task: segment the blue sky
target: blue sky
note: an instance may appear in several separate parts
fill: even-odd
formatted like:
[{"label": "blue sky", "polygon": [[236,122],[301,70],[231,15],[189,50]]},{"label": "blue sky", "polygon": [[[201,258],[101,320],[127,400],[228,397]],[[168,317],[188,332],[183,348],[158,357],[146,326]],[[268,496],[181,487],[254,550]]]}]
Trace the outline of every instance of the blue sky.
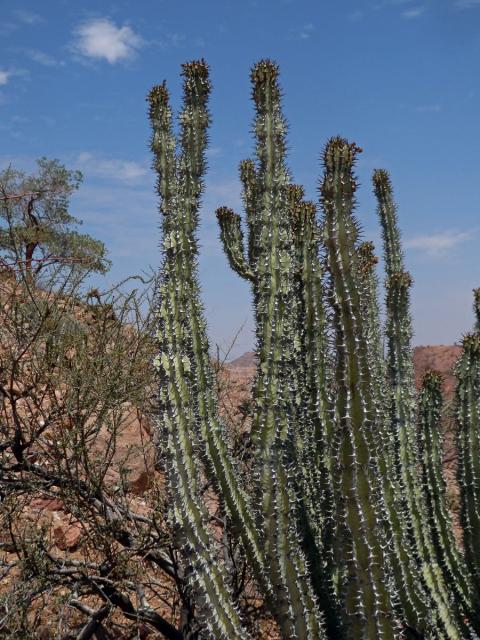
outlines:
[{"label": "blue sky", "polygon": [[471,289],[480,285],[480,114],[480,0],[311,0],[233,0],[115,2],[51,0],[42,3],[3,0],[0,27],[0,164],[31,170],[38,156],[54,157],[84,173],[84,182],[72,201],[72,212],[84,221],[81,230],[105,241],[113,266],[106,283],[159,265],[158,219],[148,147],[149,133],[145,97],[150,87],[166,78],[176,108],[181,97],[180,63],[203,56],[210,65],[213,85],[209,161],[201,229],[201,277],[212,342],[224,347],[245,322],[234,351],[237,355],[253,346],[249,287],[230,272],[219,245],[214,209],[222,203],[241,210],[237,174],[238,161],[252,154],[249,68],[262,57],[273,58],[280,64],[285,113],[289,122],[289,164],[296,182],[304,183],[309,197],[316,200],[322,147],[330,136],[340,134],[356,141],[364,150],[357,168],[360,181],[358,213],[367,238],[380,241],[370,180],[373,168],[388,168],[394,184],[405,245],[407,265],[415,280],[413,299],[416,344],[453,343],[472,326]]}]

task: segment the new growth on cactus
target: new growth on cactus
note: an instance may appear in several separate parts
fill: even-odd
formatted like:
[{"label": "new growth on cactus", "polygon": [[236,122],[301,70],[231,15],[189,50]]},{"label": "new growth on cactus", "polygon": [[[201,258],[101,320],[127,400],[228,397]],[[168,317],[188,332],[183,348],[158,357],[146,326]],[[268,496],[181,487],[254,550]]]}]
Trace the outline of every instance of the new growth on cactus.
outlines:
[{"label": "new growth on cactus", "polygon": [[197,607],[201,638],[250,638],[220,557],[201,486],[206,478],[225,509],[234,534],[240,541],[259,591],[284,640],[473,639],[480,630],[480,378],[479,295],[476,291],[477,324],[474,333],[465,337],[458,367],[457,410],[461,515],[464,551],[456,547],[442,473],[440,378],[433,371],[427,374],[419,397],[414,386],[411,339],[410,289],[413,281],[405,269],[391,181],[386,170],[374,171],[373,182],[382,232],[386,282],[386,323],[382,327],[378,290],[377,261],[372,243],[363,242],[355,214],[355,159],[361,148],[338,136],[325,145],[319,204],[306,200],[304,189],[293,182],[286,160],[286,122],[282,112],[278,65],[268,59],[256,63],[250,73],[254,106],[255,156],[240,163],[245,220],[226,206],[217,210],[221,241],[231,268],[251,285],[255,319],[258,368],[252,387],[253,410],[250,436],[254,465],[250,483],[238,473],[218,411],[198,276],[198,213],[204,186],[210,84],[204,60],[183,64],[184,98],[179,137],[175,136],[166,84],[153,88],[149,95],[152,143],[163,232],[161,283],[157,317],[160,447],[165,467],[172,520],[183,543],[185,570]]}]

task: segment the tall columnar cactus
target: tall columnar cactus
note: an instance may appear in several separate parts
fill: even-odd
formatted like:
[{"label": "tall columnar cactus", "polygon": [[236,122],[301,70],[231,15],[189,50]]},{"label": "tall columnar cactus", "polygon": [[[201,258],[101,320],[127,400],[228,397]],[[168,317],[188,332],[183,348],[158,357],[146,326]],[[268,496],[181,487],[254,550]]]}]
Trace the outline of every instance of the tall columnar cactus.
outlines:
[{"label": "tall columnar cactus", "polygon": [[394,466],[391,470],[402,493],[398,507],[412,536],[413,550],[420,563],[419,567],[428,597],[434,604],[428,604],[435,628],[443,627],[450,638],[462,638],[470,632],[463,622],[467,595],[462,589],[465,600],[461,603],[452,601],[449,586],[450,576],[444,563],[440,563],[435,547],[431,528],[427,526],[428,519],[427,500],[428,491],[418,473],[420,458],[418,450],[416,404],[411,343],[412,327],[409,298],[412,281],[410,276],[404,269],[396,211],[390,178],[385,170],[374,171],[373,181],[378,202],[378,211],[383,233],[386,276],[386,325],[388,380],[390,389],[387,400],[391,418],[391,429],[394,440]]},{"label": "tall columnar cactus", "polygon": [[293,233],[292,254],[295,275],[294,284],[296,307],[296,324],[294,342],[297,383],[296,400],[298,425],[295,430],[296,462],[299,467],[300,507],[299,513],[304,548],[310,568],[315,591],[325,612],[327,630],[330,634],[339,635],[338,599],[335,594],[333,555],[333,462],[330,454],[334,431],[333,404],[331,394],[331,382],[332,362],[328,348],[326,311],[324,303],[323,269],[319,255],[321,234],[316,218],[316,208],[313,203],[303,201],[303,189],[293,184],[289,189],[290,221]]},{"label": "tall columnar cactus", "polygon": [[474,305],[473,305],[475,320],[475,331],[478,332],[480,331],[480,288],[477,288],[473,290],[474,296]]},{"label": "tall columnar cactus", "polygon": [[480,613],[479,597],[480,593],[480,333],[473,333],[465,336],[462,342],[462,353],[457,366],[456,372],[458,383],[456,392],[458,433],[458,453],[459,457],[458,472],[458,481],[461,493],[461,504],[460,515],[462,527],[465,556],[468,572],[474,587],[477,604],[477,614]]},{"label": "tall columnar cactus", "polygon": [[428,626],[435,629],[438,637],[442,637],[440,630],[432,620],[432,604],[415,559],[414,547],[410,538],[410,530],[403,511],[399,506],[403,492],[403,488],[396,478],[395,453],[398,449],[398,434],[392,430],[386,391],[386,365],[383,355],[383,339],[380,322],[380,312],[378,302],[378,284],[375,267],[378,261],[373,252],[374,248],[372,242],[364,242],[358,247],[359,266],[360,272],[361,314],[366,324],[366,334],[378,425],[380,430],[377,463],[385,509],[385,528],[387,537],[391,544],[390,560],[397,597],[401,607],[406,628],[410,630],[414,629],[423,633]]},{"label": "tall columnar cactus", "polygon": [[330,290],[336,351],[335,375],[336,393],[335,401],[336,431],[333,449],[337,452],[334,467],[334,510],[336,525],[334,559],[339,568],[339,591],[344,607],[344,621],[347,637],[358,638],[395,638],[395,621],[392,612],[392,596],[389,592],[389,566],[383,529],[384,514],[380,483],[377,473],[377,424],[371,372],[369,365],[366,335],[366,322],[359,312],[361,306],[358,283],[359,279],[359,266],[356,248],[359,232],[353,215],[356,184],[353,174],[353,167],[358,148],[341,138],[334,138],[328,143],[324,154],[325,174],[321,187],[322,202],[324,210],[324,238],[330,275]]},{"label": "tall columnar cactus", "polygon": [[[209,93],[208,70],[203,61],[184,65],[184,109],[181,115],[181,153],[175,154],[176,143],[171,130],[171,116],[165,85],[154,88],[150,95],[150,112],[153,130],[152,148],[159,177],[158,184],[162,212],[164,256],[158,315],[159,330],[157,334],[161,352],[156,362],[160,376],[161,424],[165,432],[164,441],[168,452],[167,467],[174,517],[184,537],[188,554],[198,557],[191,576],[200,598],[215,615],[204,618],[214,637],[244,637],[221,567],[214,558],[200,492],[199,480],[201,471],[210,476],[222,499],[242,541],[260,587],[276,618],[285,638],[322,638],[322,622],[306,572],[305,562],[288,513],[296,495],[280,458],[286,454],[284,444],[270,459],[272,476],[262,467],[265,488],[263,502],[278,516],[278,530],[262,512],[258,519],[266,524],[260,529],[255,522],[249,499],[242,489],[226,447],[226,442],[216,410],[204,319],[199,297],[196,236],[199,200],[203,184],[205,132],[208,121],[206,102]],[[260,82],[265,81],[265,101],[270,101],[269,87],[275,79],[263,76],[260,68]],[[267,160],[276,172],[282,169],[280,159]],[[273,489],[277,490],[271,504],[269,500]],[[279,534],[286,538],[274,544]]]},{"label": "tall columnar cactus", "polygon": [[428,513],[428,527],[432,534],[432,538],[437,554],[438,560],[442,568],[448,584],[455,592],[456,597],[462,602],[463,607],[466,612],[472,612],[472,599],[471,586],[466,576],[466,569],[455,543],[451,516],[447,507],[446,484],[442,471],[443,462],[441,413],[443,400],[441,389],[442,378],[436,371],[427,371],[424,375],[419,405],[420,447],[422,479],[426,497]]},{"label": "tall columnar cactus", "polygon": [[212,536],[207,527],[208,513],[202,501],[200,466],[196,460],[205,457],[215,435],[205,434],[212,426],[208,423],[211,398],[209,392],[208,348],[200,303],[196,270],[198,209],[205,166],[204,154],[208,121],[207,101],[210,90],[207,67],[203,61],[184,64],[184,109],[181,115],[181,152],[176,151],[178,144],[172,133],[172,117],[165,85],[154,87],[149,96],[153,133],[151,147],[155,157],[154,166],[158,174],[157,188],[160,196],[163,227],[163,259],[158,316],[158,337],[160,353],[155,363],[159,372],[161,424],[164,432],[163,444],[166,449],[166,467],[173,519],[182,537],[186,556],[192,559],[189,569],[201,618],[212,636],[220,638],[243,638],[247,635],[240,622],[224,572],[216,560]]},{"label": "tall columnar cactus", "polygon": [[249,232],[249,248],[247,253],[243,246],[239,217],[230,210],[222,208],[217,211],[223,241],[230,263],[240,275],[252,281],[257,330],[258,370],[253,392],[255,403],[252,432],[257,462],[257,497],[261,507],[257,522],[263,533],[264,551],[269,574],[280,608],[279,614],[287,637],[319,637],[322,626],[299,538],[297,521],[299,477],[295,464],[296,395],[299,380],[295,373],[295,339],[297,302],[295,298],[294,265],[292,258],[292,234],[288,193],[290,180],[284,157],[286,125],[281,111],[277,66],[266,59],[255,65],[252,71],[253,94],[257,115],[254,127],[257,140],[257,166],[252,162],[242,162],[241,171]]},{"label": "tall columnar cactus", "polygon": [[[409,299],[411,276],[405,271],[390,179],[386,171],[375,171],[374,184],[383,235],[386,272],[386,328],[382,332],[372,243],[362,243],[354,215],[356,183],[353,171],[358,147],[341,138],[331,138],[324,151],[324,176],[320,188],[323,216],[317,221],[317,206],[305,200],[303,187],[293,184],[285,159],[286,133],[276,64],[264,59],[254,66],[251,77],[255,110],[256,156],[240,164],[247,235],[245,239],[240,216],[225,206],[217,210],[221,239],[231,267],[252,286],[256,326],[257,373],[254,381],[251,443],[254,453],[253,489],[248,493],[227,445],[224,429],[218,415],[197,273],[198,209],[203,188],[209,91],[208,70],[203,60],[184,65],[184,107],[180,117],[180,137],[175,139],[166,86],[154,87],[149,97],[163,236],[163,259],[158,314],[160,421],[172,520],[183,543],[185,568],[206,638],[248,638],[219,556],[201,491],[206,476],[225,508],[265,602],[284,640],[368,640],[406,637],[431,640],[460,640],[477,637],[480,587],[480,345],[478,333],[465,337],[458,367],[457,418],[464,554],[456,548],[445,500],[439,432],[441,401],[438,375],[428,373],[418,404],[413,377]],[[475,309],[480,327],[480,296],[477,291]]]}]

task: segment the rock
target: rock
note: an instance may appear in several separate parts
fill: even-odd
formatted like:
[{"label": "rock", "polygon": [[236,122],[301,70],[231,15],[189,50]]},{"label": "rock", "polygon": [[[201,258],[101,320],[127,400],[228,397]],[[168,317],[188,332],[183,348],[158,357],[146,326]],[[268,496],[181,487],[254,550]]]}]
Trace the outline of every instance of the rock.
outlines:
[{"label": "rock", "polygon": [[[152,439],[152,428],[147,419],[134,407],[129,403],[125,403],[122,408],[122,415],[117,428],[115,450],[107,475],[107,483],[111,486],[121,486],[124,491],[138,495],[143,494],[150,486],[154,476],[155,448]],[[105,426],[100,432],[93,446],[93,450],[99,458],[109,449],[109,445],[112,435]]]},{"label": "rock", "polygon": [[59,521],[53,528],[53,535],[55,544],[60,550],[67,551],[73,551],[78,548],[83,533],[81,525],[77,523],[70,524]]},{"label": "rock", "polygon": [[62,500],[54,498],[38,497],[31,500],[30,506],[35,509],[43,510],[48,511],[60,511],[64,509],[64,504]]}]

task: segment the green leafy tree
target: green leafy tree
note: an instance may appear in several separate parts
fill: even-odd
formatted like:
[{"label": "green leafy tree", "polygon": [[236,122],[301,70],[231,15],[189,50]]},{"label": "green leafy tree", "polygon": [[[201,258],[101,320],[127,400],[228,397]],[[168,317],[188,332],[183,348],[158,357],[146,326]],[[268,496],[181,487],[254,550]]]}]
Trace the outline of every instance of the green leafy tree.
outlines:
[{"label": "green leafy tree", "polygon": [[83,178],[81,171],[69,170],[56,159],[51,160],[43,157],[37,160],[37,172],[29,175],[10,166],[0,173],[0,263],[3,268],[12,269],[31,279],[50,267],[60,268],[66,264],[74,265],[76,272],[94,271],[104,273],[109,269],[110,263],[106,258],[106,250],[104,244],[87,234],[81,234],[74,228],[83,222],[69,213],[69,198],[78,188]]}]

